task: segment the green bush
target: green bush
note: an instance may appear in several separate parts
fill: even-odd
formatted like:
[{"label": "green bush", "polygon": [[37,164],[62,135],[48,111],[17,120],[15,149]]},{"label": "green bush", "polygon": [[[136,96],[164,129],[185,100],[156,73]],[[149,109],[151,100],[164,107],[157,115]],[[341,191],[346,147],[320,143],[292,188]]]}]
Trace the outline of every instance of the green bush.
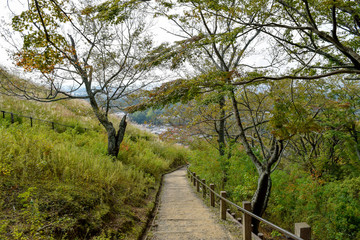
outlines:
[{"label": "green bush", "polygon": [[[31,128],[26,124],[10,124],[7,119],[0,119],[0,135],[2,139],[0,143],[0,239],[107,239],[136,238],[141,231],[140,223],[144,224],[146,220],[146,211],[137,209],[148,209],[152,206],[147,203],[148,196],[156,186],[161,174],[173,166],[179,165],[185,162],[186,150],[182,148],[169,146],[157,140],[154,136],[134,130],[129,131],[132,136],[127,133],[118,161],[106,155],[106,133],[91,130],[82,132],[75,128],[60,132],[54,131],[44,124]],[[128,140],[132,137],[139,140],[135,142]]]},{"label": "green bush", "polygon": [[[51,103],[43,103],[16,98],[0,94],[0,110],[11,112],[57,123],[54,131],[51,124],[33,119],[33,128],[30,128],[30,119],[14,116],[15,123],[11,124],[10,114],[6,114],[6,119],[0,118],[0,239],[137,239],[146,222],[148,212],[153,206],[154,189],[158,187],[161,174],[170,169],[185,163],[188,151],[183,148],[160,142],[156,136],[138,129],[129,124],[125,136],[118,159],[107,156],[107,135],[95,116],[87,101],[81,100],[60,101]],[[120,119],[112,115],[110,117],[115,126],[119,125]],[[72,126],[70,128],[62,126],[60,124]]]},{"label": "green bush", "polygon": [[[345,240],[356,239],[360,239],[360,177],[354,177],[351,174],[346,180],[327,181],[323,179],[304,171],[301,166],[293,162],[285,162],[271,175],[273,185],[269,204],[264,217],[274,223],[293,232],[295,222],[306,222],[311,225],[314,239]],[[256,189],[258,175],[256,169],[242,149],[241,145],[235,146],[230,159],[220,158],[216,149],[202,144],[197,144],[198,149],[193,150],[189,159],[191,165],[190,170],[194,171],[208,182],[214,183],[218,187],[217,192],[222,184],[223,175],[225,170],[227,178],[225,189],[229,198],[236,203],[241,205],[241,201],[250,201]]]},{"label": "green bush", "polygon": [[286,227],[291,229],[294,222],[300,222],[304,221],[310,224],[316,239],[333,239],[339,240],[358,239],[360,235],[360,200],[359,196],[360,190],[360,178],[356,178],[348,179],[343,181],[327,182],[315,180],[298,170],[287,174],[286,172],[280,171],[274,174],[273,179],[274,183],[271,202],[267,211],[270,217],[280,224],[288,223]]}]

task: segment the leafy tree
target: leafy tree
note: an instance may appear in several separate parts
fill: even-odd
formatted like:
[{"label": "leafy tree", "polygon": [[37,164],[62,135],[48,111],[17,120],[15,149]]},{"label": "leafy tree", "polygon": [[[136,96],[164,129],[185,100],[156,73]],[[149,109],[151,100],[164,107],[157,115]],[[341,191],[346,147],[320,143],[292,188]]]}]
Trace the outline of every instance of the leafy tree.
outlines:
[{"label": "leafy tree", "polygon": [[[265,212],[271,189],[271,176],[272,168],[280,158],[283,147],[283,140],[273,135],[261,131],[261,125],[268,121],[263,119],[264,114],[258,114],[263,103],[261,97],[255,100],[259,100],[257,108],[251,103],[247,95],[249,89],[245,88],[240,91],[234,86],[234,75],[240,76],[240,70],[250,67],[242,61],[250,51],[253,43],[260,32],[259,30],[243,27],[232,20],[232,12],[227,12],[228,16],[222,16],[208,12],[208,8],[213,8],[212,2],[184,1],[182,7],[185,11],[183,15],[169,15],[165,12],[161,12],[166,15],[178,25],[182,33],[186,35],[186,39],[177,43],[173,46],[161,45],[147,58],[149,65],[158,65],[168,60],[174,69],[188,59],[206,58],[210,67],[196,75],[190,79],[180,79],[164,84],[150,93],[151,100],[144,104],[128,109],[132,111],[155,105],[164,105],[180,101],[186,102],[201,94],[212,91],[224,95],[219,101],[220,112],[226,96],[232,106],[232,111],[237,128],[236,137],[243,145],[247,154],[255,166],[259,175],[257,189],[252,200],[252,211],[260,217]],[[258,138],[257,147],[262,150],[260,156],[256,153],[253,145],[247,134],[248,130],[254,130]],[[239,108],[243,102],[251,115],[244,117]],[[223,144],[224,129],[222,125],[219,134],[219,142]],[[230,5],[235,6],[242,4],[242,1],[232,1]],[[258,226],[258,221],[254,220],[254,230],[256,233]],[[163,1],[165,7],[174,6]],[[256,90],[252,89],[251,94],[256,94]],[[225,116],[222,111],[220,119]]]},{"label": "leafy tree", "polygon": [[[89,100],[96,117],[106,130],[108,135],[108,154],[116,157],[126,129],[126,114],[122,119],[117,131],[109,117],[112,109],[117,107],[117,101],[125,97],[134,91],[149,84],[150,80],[148,70],[135,67],[141,61],[140,57],[150,49],[152,42],[146,33],[147,27],[144,13],[139,2],[133,1],[123,2],[117,1],[107,2],[97,5],[93,1],[47,0],[33,0],[28,2],[28,10],[12,18],[12,29],[21,34],[22,42],[17,48],[14,57],[15,63],[26,71],[40,73],[41,83],[47,88],[42,88],[42,91],[35,91],[27,87],[13,83],[8,78],[7,90],[11,92],[29,99],[40,101],[54,101],[77,98]],[[80,96],[76,94],[79,89],[85,89]]]},{"label": "leafy tree", "polygon": [[[306,129],[312,134],[311,130],[317,127],[309,109],[302,109],[289,101],[275,103],[274,111],[279,113],[271,120],[274,125],[279,124],[276,131],[270,131],[274,136],[266,138],[273,141],[260,141],[258,147],[263,150],[268,143],[270,147],[270,155],[262,151],[261,159],[254,153],[245,130],[245,121],[239,110],[240,101],[236,86],[258,83],[267,80],[299,79],[310,80],[325,78],[333,75],[346,74],[347,78],[358,79],[359,70],[358,40],[358,27],[359,5],[353,2],[339,1],[282,1],[256,1],[182,1],[185,11],[184,15],[176,14],[167,14],[180,28],[182,33],[188,38],[174,46],[161,45],[154,53],[154,57],[149,59],[150,64],[158,64],[170,58],[172,67],[176,67],[186,59],[192,59],[199,56],[206,56],[213,65],[213,70],[197,76],[187,85],[185,80],[180,80],[162,89],[158,89],[158,93],[176,93],[176,99],[185,101],[195,95],[210,89],[225,88],[233,105],[233,112],[239,131],[239,138],[249,156],[258,170],[259,176],[258,188],[252,200],[253,212],[261,216],[265,210],[271,187],[271,169],[280,158],[284,141]],[[278,71],[273,64],[266,66],[258,67],[240,63],[255,37],[264,35],[266,39],[272,39],[275,45],[271,46],[274,50],[275,63],[289,61],[289,71]],[[286,123],[285,115],[281,115],[290,106],[294,110],[286,114],[293,114],[290,129],[283,127]],[[163,1],[166,7],[175,7],[174,3]],[[239,95],[243,101],[246,90]]]},{"label": "leafy tree", "polygon": [[226,183],[228,178],[227,169],[227,162],[231,155],[231,149],[236,141],[236,136],[234,132],[234,123],[232,118],[231,107],[226,100],[226,95],[216,92],[210,92],[198,96],[193,100],[184,104],[175,104],[169,107],[165,112],[166,118],[168,122],[178,129],[178,136],[186,134],[189,139],[198,138],[204,140],[218,151],[218,160],[222,169],[222,182],[221,189],[224,189]]},{"label": "leafy tree", "polygon": [[[270,87],[266,81],[287,80],[307,80],[326,79],[332,82],[330,76],[341,75],[351,80],[357,80],[360,72],[358,48],[359,28],[359,5],[357,1],[284,1],[280,0],[268,1],[181,1],[184,12],[182,16],[177,10],[175,14],[162,13],[177,24],[186,38],[172,46],[164,44],[158,47],[148,59],[149,65],[158,65],[168,61],[174,69],[188,60],[206,56],[213,67],[189,79],[180,79],[163,85],[150,94],[151,101],[139,107],[178,102],[186,102],[205,92],[223,90],[232,103],[234,115],[238,129],[238,137],[259,173],[258,188],[252,200],[253,212],[261,216],[265,210],[271,189],[271,173],[279,161],[286,141],[294,147],[300,143],[303,152],[308,152],[306,157],[311,163],[317,153],[316,159],[323,163],[322,156],[335,160],[340,156],[337,149],[350,141],[344,139],[345,127],[336,120],[344,117],[343,113],[356,118],[356,107],[346,108],[347,103],[336,103],[338,108],[331,107],[333,99],[324,97],[329,93],[329,89],[318,88],[315,95],[308,92],[301,94],[304,81],[296,82],[299,100],[294,101],[293,87],[286,87],[287,92],[277,91],[279,97],[273,96],[273,104],[258,104],[272,116],[265,116],[269,123],[266,127],[255,110],[257,105],[250,101],[258,96],[257,100],[262,99],[260,92],[266,93]],[[273,43],[268,45],[274,51],[275,62],[289,63],[287,69],[277,70],[274,64],[261,67],[240,62],[251,46],[260,35]],[[358,141],[357,120],[349,120],[353,123],[349,134],[354,136],[352,141]],[[257,149],[251,144],[248,125],[250,122],[257,139]],[[162,1],[164,6],[171,9],[176,6],[174,1]],[[332,119],[331,124],[319,124],[327,116]],[[241,115],[241,109],[244,105],[248,109],[249,115]],[[315,107],[310,105],[312,96],[316,96]],[[255,232],[258,223],[254,220]],[[243,90],[238,87],[247,85]],[[290,142],[294,136],[299,137]],[[328,81],[322,83],[327,86]],[[260,149],[260,155],[256,150]]]},{"label": "leafy tree", "polygon": [[[223,13],[213,8],[211,11],[217,14],[223,15],[233,11],[232,19],[246,26],[258,29],[274,42],[274,47],[281,50],[284,54],[279,54],[278,57],[292,63],[291,71],[287,72],[274,73],[256,77],[249,77],[245,79],[240,79],[236,84],[242,84],[267,80],[298,79],[311,80],[323,78],[335,75],[343,75],[349,79],[359,79],[360,69],[359,39],[360,33],[360,5],[358,0],[353,1],[339,0],[332,1],[320,0],[313,1],[303,0],[292,1],[284,0],[264,1],[260,0],[248,1],[248,8],[231,7],[221,6]],[[258,12],[253,12],[255,8]]]},{"label": "leafy tree", "polygon": [[288,148],[284,154],[288,156],[297,156],[295,157],[288,157],[291,161],[300,162],[305,169],[311,173],[314,177],[329,181],[335,179],[341,179],[346,176],[355,175],[358,170],[358,145],[357,141],[359,133],[358,125],[359,119],[357,112],[359,98],[356,93],[359,86],[357,82],[348,81],[336,79],[331,79],[331,83],[321,80],[317,80],[310,83],[306,83],[289,81],[284,81],[274,86],[273,95],[277,98],[275,115],[272,125],[273,130],[276,134],[291,137]]}]

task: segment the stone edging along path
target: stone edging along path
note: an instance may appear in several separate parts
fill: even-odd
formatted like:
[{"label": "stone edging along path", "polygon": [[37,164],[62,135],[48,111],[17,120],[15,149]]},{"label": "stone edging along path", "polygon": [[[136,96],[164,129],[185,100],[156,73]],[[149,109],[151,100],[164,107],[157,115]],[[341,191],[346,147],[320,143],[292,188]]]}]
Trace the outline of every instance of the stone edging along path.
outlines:
[{"label": "stone edging along path", "polygon": [[160,240],[212,240],[223,240],[238,239],[231,236],[231,234],[220,224],[215,219],[214,215],[201,199],[199,199],[187,180],[186,173],[186,168],[181,169],[165,175],[163,181],[162,191],[160,195],[160,199],[159,208],[153,225],[151,230],[145,239]]}]

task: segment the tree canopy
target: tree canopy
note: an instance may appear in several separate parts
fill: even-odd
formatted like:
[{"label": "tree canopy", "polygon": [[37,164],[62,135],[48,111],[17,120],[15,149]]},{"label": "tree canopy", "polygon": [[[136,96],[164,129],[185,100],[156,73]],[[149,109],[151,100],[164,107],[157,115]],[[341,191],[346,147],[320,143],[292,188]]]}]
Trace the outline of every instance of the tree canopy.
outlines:
[{"label": "tree canopy", "polygon": [[46,87],[44,91],[38,92],[30,91],[24,86],[18,86],[9,83],[10,89],[14,93],[30,99],[41,101],[55,101],[74,98],[88,99],[98,120],[108,132],[109,140],[108,153],[116,156],[124,134],[126,123],[124,118],[117,133],[109,117],[112,109],[119,108],[118,101],[138,89],[148,85],[153,81],[148,70],[135,67],[141,62],[141,56],[151,49],[152,41],[147,31],[148,25],[145,20],[146,16],[140,2],[132,1],[124,2],[120,1],[106,2],[99,5],[94,1],[76,1],[34,0],[29,2],[28,9],[12,19],[12,29],[21,35],[22,42],[16,48],[14,59],[17,65],[28,71],[40,73],[41,83]]},{"label": "tree canopy", "polygon": [[[313,144],[312,138],[317,138],[323,127],[315,120],[321,111],[329,112],[320,106],[307,108],[306,98],[312,98],[312,94],[305,96],[296,95],[293,91],[302,91],[301,84],[307,85],[305,81],[323,79],[325,85],[334,80],[333,76],[340,75],[347,80],[358,80],[360,72],[359,63],[359,5],[357,1],[284,1],[280,0],[268,1],[257,0],[251,1],[160,1],[159,14],[168,18],[180,29],[175,33],[185,39],[171,44],[163,44],[151,52],[142,64],[144,68],[166,64],[173,69],[183,66],[191,66],[192,70],[186,78],[165,83],[152,91],[147,92],[149,98],[142,104],[129,108],[130,111],[180,102],[186,103],[210,92],[221,92],[232,107],[233,120],[238,129],[235,134],[258,172],[258,184],[252,200],[252,209],[254,213],[261,216],[265,211],[269,198],[272,184],[270,175],[278,166],[285,147],[293,141],[294,146],[300,142],[304,143],[303,136],[309,140],[308,144]],[[267,50],[260,54],[267,55],[268,64],[250,62],[255,56],[257,48]],[[277,83],[289,92],[282,92],[271,82],[283,80],[287,83]],[[328,95],[329,88],[319,94]],[[253,223],[256,232],[258,224],[255,219]],[[330,145],[337,143],[322,139]],[[323,103],[329,104],[329,100],[322,99]],[[293,100],[299,96],[299,102]]]}]

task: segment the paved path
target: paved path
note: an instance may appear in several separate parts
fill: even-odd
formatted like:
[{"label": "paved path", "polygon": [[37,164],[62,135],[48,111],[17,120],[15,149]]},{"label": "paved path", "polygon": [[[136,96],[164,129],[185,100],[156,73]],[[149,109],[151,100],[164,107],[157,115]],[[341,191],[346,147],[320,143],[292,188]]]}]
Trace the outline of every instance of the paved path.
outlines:
[{"label": "paved path", "polygon": [[221,240],[226,240],[233,239],[223,226],[216,222],[215,217],[208,207],[204,205],[203,201],[197,197],[190,185],[186,175],[186,169],[184,168],[164,176],[164,178],[162,191],[160,197],[160,204],[158,212],[152,232],[148,235],[148,239],[159,240]]}]

